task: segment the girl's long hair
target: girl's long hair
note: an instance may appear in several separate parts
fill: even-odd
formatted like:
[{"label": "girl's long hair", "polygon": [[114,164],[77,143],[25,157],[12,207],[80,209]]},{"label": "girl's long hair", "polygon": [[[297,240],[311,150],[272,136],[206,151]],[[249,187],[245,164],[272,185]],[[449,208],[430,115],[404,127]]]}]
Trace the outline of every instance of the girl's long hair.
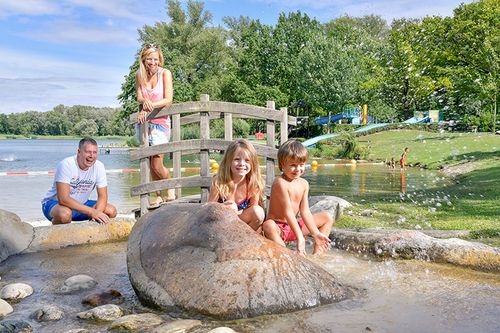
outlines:
[{"label": "girl's long hair", "polygon": [[242,149],[246,151],[250,160],[251,168],[250,172],[246,176],[247,186],[250,197],[256,195],[259,197],[259,204],[262,204],[264,193],[264,187],[260,170],[258,156],[252,144],[247,139],[239,139],[229,145],[221,161],[219,169],[217,173],[214,177],[213,185],[216,189],[220,198],[228,198],[235,188],[231,173],[231,165],[235,154],[238,148]]},{"label": "girl's long hair", "polygon": [[159,62],[158,66],[163,68],[164,63],[164,59],[162,51],[160,47],[156,45],[152,44],[147,44],[141,51],[140,55],[139,68],[139,82],[141,86],[145,86],[145,84],[147,81],[147,71],[145,65],[144,66],[145,59],[153,53],[157,52],[159,56]]}]

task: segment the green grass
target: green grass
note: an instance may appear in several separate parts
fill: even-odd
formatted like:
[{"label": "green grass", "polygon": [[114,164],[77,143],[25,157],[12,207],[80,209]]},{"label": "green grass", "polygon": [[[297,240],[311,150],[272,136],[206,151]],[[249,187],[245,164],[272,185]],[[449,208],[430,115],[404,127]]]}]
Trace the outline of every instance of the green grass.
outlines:
[{"label": "green grass", "polygon": [[[83,136],[61,135],[52,136],[50,135],[38,135],[28,136],[20,135],[4,134],[0,134],[0,140],[3,139],[38,139],[42,140],[47,139],[81,139],[82,137]],[[96,140],[123,140],[125,141],[130,137],[126,136],[91,136]]]},{"label": "green grass", "polygon": [[[482,133],[435,133],[412,130],[382,132],[358,138],[360,142],[369,147],[371,160],[384,161],[393,157],[399,160],[399,155],[406,146],[410,147],[408,163],[435,169],[447,165],[467,164],[474,161],[474,170],[458,177],[449,185],[418,191],[409,191],[405,194],[383,195],[374,195],[363,197],[363,201],[355,203],[353,208],[345,214],[337,226],[343,228],[375,228],[433,229],[452,230],[472,230],[471,238],[500,247],[500,136]],[[370,216],[365,216],[368,209],[374,213]]]}]

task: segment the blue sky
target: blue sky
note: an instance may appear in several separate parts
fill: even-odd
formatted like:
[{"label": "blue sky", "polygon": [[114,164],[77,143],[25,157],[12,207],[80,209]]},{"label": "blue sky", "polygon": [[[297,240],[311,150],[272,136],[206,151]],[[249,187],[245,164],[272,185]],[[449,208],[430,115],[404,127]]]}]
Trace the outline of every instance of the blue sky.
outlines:
[{"label": "blue sky", "polygon": [[[158,21],[167,21],[166,1],[159,0],[0,0],[0,91],[0,113],[11,113],[29,111],[47,111],[59,104],[70,105],[118,106],[117,95],[139,48],[137,29],[145,25],[152,25]],[[224,16],[249,16],[267,24],[275,24],[279,13],[300,11],[325,22],[345,14],[356,16],[371,14],[380,15],[389,22],[394,18],[409,17],[415,18],[431,15],[449,16],[462,1],[470,4],[471,0],[308,0],[205,0],[205,8],[213,14],[213,25],[220,25]]]}]

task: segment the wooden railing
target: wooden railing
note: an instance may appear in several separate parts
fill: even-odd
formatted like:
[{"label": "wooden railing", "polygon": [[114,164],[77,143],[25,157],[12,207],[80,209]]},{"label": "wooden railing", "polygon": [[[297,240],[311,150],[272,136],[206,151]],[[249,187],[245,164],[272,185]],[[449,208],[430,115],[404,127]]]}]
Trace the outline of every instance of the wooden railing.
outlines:
[{"label": "wooden railing", "polygon": [[[264,157],[266,161],[266,196],[269,196],[271,184],[274,178],[277,155],[277,147],[288,139],[288,125],[296,125],[295,117],[288,116],[286,107],[276,111],[274,101],[268,101],[266,107],[260,107],[251,105],[214,101],[209,101],[209,95],[201,95],[200,102],[186,102],[171,105],[160,109],[156,109],[148,115],[148,120],[163,116],[170,115],[172,122],[172,139],[169,143],[152,146],[148,146],[146,123],[139,126],[140,148],[131,152],[130,156],[131,160],[140,160],[140,184],[131,188],[131,196],[140,195],[140,216],[148,212],[149,198],[149,193],[161,190],[175,189],[177,199],[182,197],[182,187],[201,187],[201,203],[207,202],[212,178],[210,174],[209,151],[214,150],[224,151],[233,140],[233,117],[259,119],[266,121],[266,145],[254,144],[257,154]],[[151,181],[149,156],[168,153],[173,155],[173,177],[168,179]],[[200,175],[182,177],[181,170],[181,158],[183,154],[192,154],[199,153],[200,167]],[[200,139],[181,140],[181,126],[192,123],[200,123]],[[209,126],[211,120],[224,118],[224,139],[210,138]],[[280,124],[280,141],[276,140],[276,124]],[[130,117],[132,123],[138,122],[135,114]]]}]

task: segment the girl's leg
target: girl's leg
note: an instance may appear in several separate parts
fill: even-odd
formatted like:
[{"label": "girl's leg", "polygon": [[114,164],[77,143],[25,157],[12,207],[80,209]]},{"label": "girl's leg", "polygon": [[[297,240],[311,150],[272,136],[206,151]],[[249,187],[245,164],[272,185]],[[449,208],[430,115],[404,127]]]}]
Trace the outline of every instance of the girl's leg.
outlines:
[{"label": "girl's leg", "polygon": [[265,217],[265,213],[263,208],[258,205],[254,205],[244,210],[243,211],[239,216],[239,218],[249,225],[254,230],[260,233],[259,229],[260,229]]},{"label": "girl's leg", "polygon": [[283,246],[286,246],[285,242],[281,239],[280,230],[276,224],[273,220],[268,220],[264,222],[262,226],[264,234],[265,237]]}]

